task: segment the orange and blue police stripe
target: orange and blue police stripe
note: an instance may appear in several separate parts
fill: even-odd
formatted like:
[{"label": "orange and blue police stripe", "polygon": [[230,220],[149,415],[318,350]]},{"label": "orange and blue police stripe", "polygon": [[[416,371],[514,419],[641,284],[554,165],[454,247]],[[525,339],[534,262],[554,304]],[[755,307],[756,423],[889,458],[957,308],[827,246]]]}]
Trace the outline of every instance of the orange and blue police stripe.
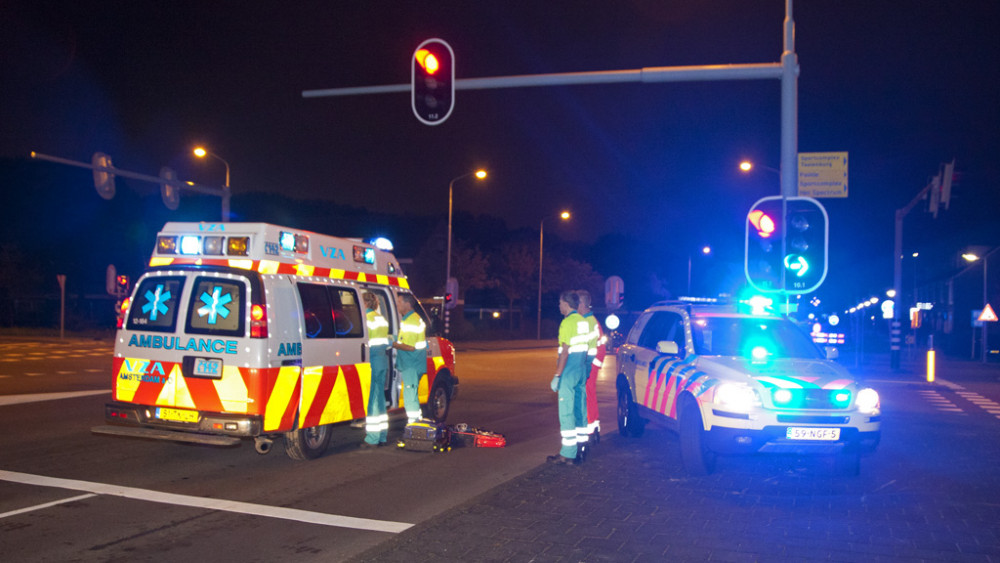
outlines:
[{"label": "orange and blue police stripe", "polygon": [[688,361],[680,359],[664,357],[659,357],[651,363],[643,404],[650,409],[673,418],[677,417],[677,401],[680,395],[687,390],[697,397],[704,393],[713,385],[715,380],[709,380],[706,373],[698,369]]}]

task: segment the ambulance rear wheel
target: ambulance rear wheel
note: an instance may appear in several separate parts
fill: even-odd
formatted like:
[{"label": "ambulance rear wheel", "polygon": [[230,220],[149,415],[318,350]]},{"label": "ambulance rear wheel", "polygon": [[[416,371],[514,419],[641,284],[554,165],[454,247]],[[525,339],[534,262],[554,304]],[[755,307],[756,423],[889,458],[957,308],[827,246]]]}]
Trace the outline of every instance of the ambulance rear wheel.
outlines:
[{"label": "ambulance rear wheel", "polygon": [[286,454],[291,458],[297,460],[307,460],[317,458],[324,454],[328,447],[331,436],[330,425],[322,425],[314,427],[294,430],[284,433]]},{"label": "ambulance rear wheel", "polygon": [[424,416],[441,423],[445,422],[450,406],[450,390],[446,383],[436,383],[432,389],[427,402],[423,408]]}]

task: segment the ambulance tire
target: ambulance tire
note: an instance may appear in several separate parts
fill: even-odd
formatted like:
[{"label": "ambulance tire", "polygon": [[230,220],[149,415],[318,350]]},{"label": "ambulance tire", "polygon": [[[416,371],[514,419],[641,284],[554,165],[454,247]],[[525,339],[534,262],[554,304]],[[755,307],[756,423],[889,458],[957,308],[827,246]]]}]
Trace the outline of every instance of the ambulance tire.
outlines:
[{"label": "ambulance tire", "polygon": [[321,425],[315,427],[293,430],[285,433],[284,437],[286,454],[292,459],[302,461],[318,458],[324,454],[328,447],[331,437],[331,430],[329,425]]},{"label": "ambulance tire", "polygon": [[679,422],[679,437],[682,462],[687,473],[693,476],[706,476],[715,470],[716,454],[707,449],[704,437],[705,432],[699,410],[693,401],[688,400],[683,408]]},{"label": "ambulance tire", "polygon": [[445,423],[450,407],[450,399],[451,395],[450,388],[445,382],[437,381],[433,387],[429,395],[427,403],[422,407],[424,417],[432,419],[440,423]]},{"label": "ambulance tire", "polygon": [[638,414],[638,410],[633,400],[627,383],[621,381],[618,386],[617,397],[617,410],[616,414],[619,433],[622,436],[640,437],[643,433],[644,429],[644,425]]}]

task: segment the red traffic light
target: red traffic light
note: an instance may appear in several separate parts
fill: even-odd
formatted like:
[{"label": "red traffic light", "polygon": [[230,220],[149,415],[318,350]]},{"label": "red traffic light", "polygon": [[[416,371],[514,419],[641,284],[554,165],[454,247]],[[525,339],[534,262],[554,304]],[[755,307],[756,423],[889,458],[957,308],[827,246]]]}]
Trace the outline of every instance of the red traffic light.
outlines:
[{"label": "red traffic light", "polygon": [[118,275],[117,278],[117,283],[119,287],[123,288],[127,288],[127,287],[129,283],[129,279],[127,275]]},{"label": "red traffic light", "polygon": [[445,302],[448,303],[452,302],[453,298],[453,294],[451,293],[447,293],[445,296]]},{"label": "red traffic light", "polygon": [[414,56],[417,63],[427,74],[434,75],[440,68],[440,62],[437,57],[433,53],[426,49],[418,49]]},{"label": "red traffic light", "polygon": [[775,221],[768,215],[760,210],[754,210],[749,213],[748,218],[750,222],[758,232],[758,236],[762,238],[768,238],[775,232]]}]

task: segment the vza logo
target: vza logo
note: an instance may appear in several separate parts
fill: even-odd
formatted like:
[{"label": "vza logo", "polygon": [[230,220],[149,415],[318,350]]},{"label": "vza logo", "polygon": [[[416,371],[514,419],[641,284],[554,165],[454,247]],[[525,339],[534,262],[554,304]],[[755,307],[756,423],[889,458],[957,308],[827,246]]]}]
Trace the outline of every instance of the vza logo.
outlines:
[{"label": "vza logo", "polygon": [[124,368],[118,377],[123,380],[129,380],[152,383],[163,383],[167,380],[163,367],[160,362],[153,362],[143,359],[124,359]]},{"label": "vza logo", "polygon": [[325,247],[320,244],[320,250],[323,257],[334,259],[338,259],[345,260],[345,254],[343,249],[332,247]]}]

